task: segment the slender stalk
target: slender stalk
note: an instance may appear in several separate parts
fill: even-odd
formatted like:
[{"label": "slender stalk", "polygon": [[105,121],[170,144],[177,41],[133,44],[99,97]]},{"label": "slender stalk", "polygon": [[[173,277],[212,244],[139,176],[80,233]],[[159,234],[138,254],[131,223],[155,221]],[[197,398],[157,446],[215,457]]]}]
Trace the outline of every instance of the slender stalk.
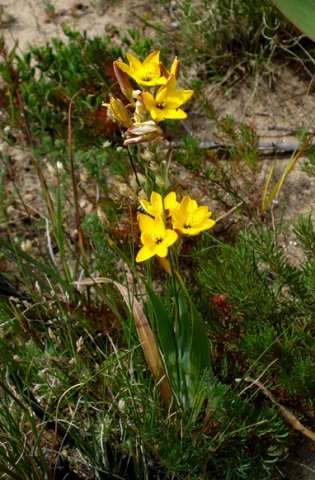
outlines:
[{"label": "slender stalk", "polygon": [[60,233],[62,228],[56,214],[54,204],[51,197],[42,169],[36,157],[35,149],[31,132],[29,125],[27,113],[24,107],[24,105],[18,89],[15,91],[18,103],[22,113],[24,121],[27,137],[28,146],[30,147],[32,155],[32,163],[35,169],[39,179],[41,187],[47,207],[49,216],[51,223],[54,235],[61,255],[61,261],[64,274],[68,282],[71,282],[71,278],[69,270],[64,256],[63,237],[61,242],[60,239]]},{"label": "slender stalk", "polygon": [[[133,159],[132,154],[130,150],[130,147],[128,147],[127,150],[128,156],[133,172],[135,176],[138,187],[140,187],[141,186],[137,173],[135,165]],[[138,151],[139,153],[139,148]]]},{"label": "slender stalk", "polygon": [[71,174],[73,190],[74,201],[75,211],[75,220],[78,237],[80,250],[83,260],[83,264],[87,272],[87,257],[85,245],[85,240],[83,232],[81,225],[81,213],[79,203],[79,199],[77,181],[76,175],[75,173],[74,158],[72,146],[73,142],[72,135],[72,127],[71,123],[72,105],[74,100],[79,94],[83,90],[80,90],[71,98],[68,111],[68,154],[70,162]]}]

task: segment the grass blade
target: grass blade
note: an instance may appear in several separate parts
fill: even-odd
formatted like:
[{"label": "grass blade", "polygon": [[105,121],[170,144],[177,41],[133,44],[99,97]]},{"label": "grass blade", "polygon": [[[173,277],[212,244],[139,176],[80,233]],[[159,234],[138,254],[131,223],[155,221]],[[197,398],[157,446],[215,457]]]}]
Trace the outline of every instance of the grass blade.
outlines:
[{"label": "grass blade", "polygon": [[89,286],[97,284],[112,284],[117,288],[124,300],[133,317],[138,335],[145,358],[153,376],[156,382],[159,383],[162,397],[164,402],[168,408],[171,403],[172,394],[161,357],[154,335],[146,317],[140,304],[135,297],[130,298],[130,293],[127,288],[118,282],[117,282],[105,277],[97,277],[99,278],[87,279],[75,283],[75,285],[80,286],[84,285]]}]

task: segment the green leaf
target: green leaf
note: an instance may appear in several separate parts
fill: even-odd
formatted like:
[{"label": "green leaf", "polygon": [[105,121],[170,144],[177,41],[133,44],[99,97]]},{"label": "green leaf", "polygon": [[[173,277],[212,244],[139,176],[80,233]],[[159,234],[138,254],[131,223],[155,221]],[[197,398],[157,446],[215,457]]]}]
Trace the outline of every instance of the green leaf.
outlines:
[{"label": "green leaf", "polygon": [[273,0],[273,2],[276,6],[288,19],[291,22],[304,33],[315,42],[315,0]]},{"label": "green leaf", "polygon": [[[39,269],[42,273],[47,275],[52,278],[59,283],[62,288],[69,293],[75,293],[73,285],[68,283],[60,274],[56,268],[51,267],[47,264],[43,264],[34,257],[22,251],[17,245],[12,245],[11,243],[4,241],[0,241],[0,247],[4,249],[2,250],[8,252],[15,254],[19,260],[23,259],[30,265],[32,265]],[[37,280],[40,285],[41,279],[37,276]]]},{"label": "green leaf", "polygon": [[182,290],[179,294],[179,310],[177,342],[178,346],[178,357],[180,378],[181,392],[184,396],[182,400],[185,406],[192,408],[194,415],[197,415],[204,398],[204,377],[211,372],[210,355],[210,349],[209,342],[204,324],[197,310],[192,303],[190,298],[187,298],[187,292]]},{"label": "green leaf", "polygon": [[210,361],[210,346],[205,327],[204,323],[199,313],[195,307],[191,304],[192,326],[192,331],[191,348],[190,353],[191,359],[194,364],[198,368],[200,373],[206,370],[210,370],[211,366]]},{"label": "green leaf", "polygon": [[102,284],[112,284],[117,288],[125,302],[129,310],[132,315],[145,358],[155,380],[159,383],[162,397],[165,404],[169,408],[171,401],[171,392],[169,383],[161,357],[159,349],[158,349],[154,334],[140,304],[135,297],[131,296],[128,288],[118,282],[106,277],[96,277],[92,278],[88,278],[75,282],[75,285],[82,286]]},{"label": "green leaf", "polygon": [[149,286],[146,286],[147,293],[152,305],[155,316],[160,346],[165,363],[166,370],[174,393],[177,394],[178,390],[180,387],[178,372],[178,354],[172,317],[171,318],[160,300],[154,292]]},{"label": "green leaf", "polygon": [[158,297],[149,286],[146,287],[148,296],[154,313],[158,334],[160,348],[164,359],[166,371],[175,396],[183,409],[189,409],[194,417],[198,415],[205,396],[205,377],[211,373],[209,340],[208,340],[204,324],[198,312],[194,306],[185,287],[180,280],[180,288],[178,294],[178,310],[175,321],[170,315]]}]

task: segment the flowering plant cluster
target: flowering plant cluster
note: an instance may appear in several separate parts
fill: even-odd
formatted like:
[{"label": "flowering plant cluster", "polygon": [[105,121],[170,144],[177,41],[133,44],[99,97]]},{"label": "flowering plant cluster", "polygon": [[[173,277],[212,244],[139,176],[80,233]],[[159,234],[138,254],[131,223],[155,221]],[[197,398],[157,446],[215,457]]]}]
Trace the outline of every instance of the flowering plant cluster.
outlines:
[{"label": "flowering plant cluster", "polygon": [[[163,133],[158,123],[166,119],[185,119],[188,115],[180,108],[193,94],[193,90],[187,90],[177,89],[177,80],[179,73],[179,59],[175,58],[169,71],[160,61],[160,51],[154,51],[149,54],[146,59],[142,62],[135,56],[130,53],[126,54],[129,64],[119,61],[114,61],[114,72],[122,92],[128,101],[126,105],[119,99],[112,97],[109,102],[104,104],[112,118],[127,130],[124,145],[143,143],[161,139]],[[137,89],[133,89],[129,77],[137,83]]]},{"label": "flowering plant cluster", "polygon": [[212,228],[216,222],[211,217],[212,212],[210,212],[207,206],[198,206],[197,202],[188,196],[184,196],[180,203],[177,201],[175,192],[171,192],[163,199],[161,195],[156,192],[152,192],[150,202],[146,200],[140,200],[141,207],[150,215],[139,213],[137,218],[140,229],[142,246],[137,255],[136,262],[142,262],[156,255],[164,259],[168,253],[168,248],[176,242],[180,235],[189,235],[194,236],[205,230]]},{"label": "flowering plant cluster", "polygon": [[[178,247],[174,253],[178,253],[181,239],[185,235],[194,236],[205,230],[212,228],[215,223],[207,206],[199,206],[195,199],[185,196],[179,202],[174,191],[164,195],[156,192],[157,187],[161,192],[169,191],[169,173],[172,149],[167,140],[163,136],[161,122],[166,119],[184,119],[188,116],[181,107],[193,95],[193,90],[185,90],[177,88],[177,81],[179,73],[179,61],[176,57],[168,71],[160,60],[160,51],[154,51],[142,62],[130,53],[126,53],[128,63],[117,60],[113,66],[116,77],[126,101],[111,97],[106,106],[109,114],[122,127],[125,146],[141,144],[136,148],[128,148],[128,156],[134,175],[137,180],[137,192],[142,198],[144,191],[151,198],[139,200],[143,211],[137,215],[140,234],[141,246],[136,256],[136,262],[143,262],[155,256],[165,270],[172,278],[170,285],[174,302],[170,314],[154,291],[150,274],[143,282],[151,306],[148,310],[156,327],[153,331],[143,312],[139,320],[139,307],[135,307],[136,299],[132,300],[132,310],[135,314],[135,324],[143,351],[153,375],[160,387],[162,397],[168,411],[174,403],[193,410],[195,417],[199,413],[206,391],[204,384],[205,374],[210,371],[210,355],[209,344],[204,324],[195,307],[179,271],[175,255],[168,259],[169,249],[177,242]],[[135,90],[132,85],[135,81],[137,85]],[[119,290],[125,292],[124,288]]]}]

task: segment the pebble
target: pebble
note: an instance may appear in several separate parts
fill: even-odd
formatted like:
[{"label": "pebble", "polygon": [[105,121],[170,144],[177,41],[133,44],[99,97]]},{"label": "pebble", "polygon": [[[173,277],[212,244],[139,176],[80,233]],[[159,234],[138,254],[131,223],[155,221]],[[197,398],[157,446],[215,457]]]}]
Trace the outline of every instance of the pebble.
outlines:
[{"label": "pebble", "polygon": [[34,199],[34,195],[31,193],[25,193],[27,194],[23,195],[23,199],[25,202],[29,202],[33,200]]}]

